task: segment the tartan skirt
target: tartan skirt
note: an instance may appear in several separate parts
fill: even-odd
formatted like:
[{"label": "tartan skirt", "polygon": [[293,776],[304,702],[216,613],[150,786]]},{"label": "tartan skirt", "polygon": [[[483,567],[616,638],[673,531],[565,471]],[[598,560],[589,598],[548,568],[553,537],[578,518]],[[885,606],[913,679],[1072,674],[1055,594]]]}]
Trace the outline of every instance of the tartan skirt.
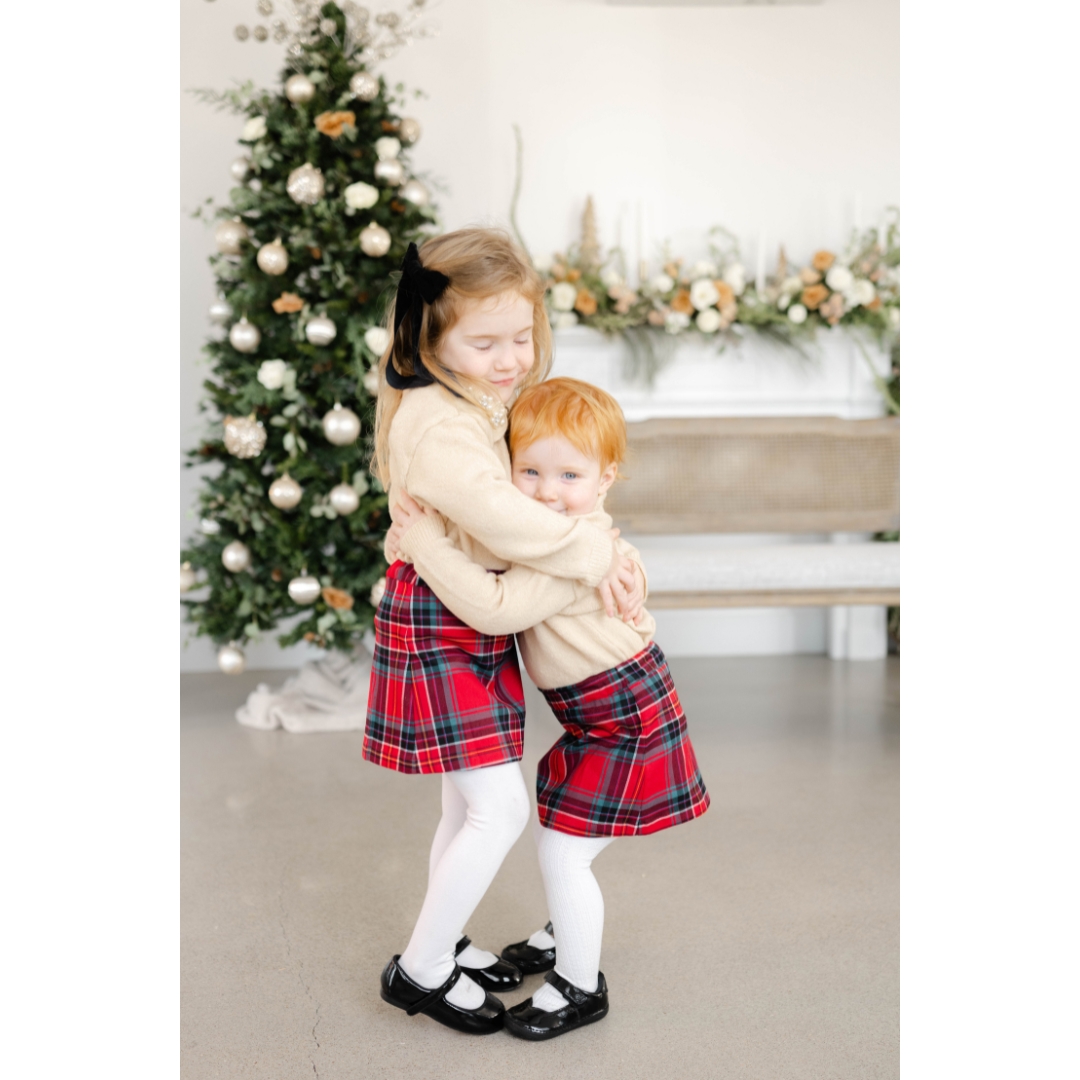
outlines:
[{"label": "tartan skirt", "polygon": [[630,660],[574,685],[542,691],[565,733],[540,761],[536,780],[540,824],[555,831],[589,837],[651,834],[702,815],[710,803],[688,734],[686,720],[662,650],[654,643]]},{"label": "tartan skirt", "polygon": [[375,643],[362,754],[365,760],[403,773],[438,773],[477,768],[521,760],[523,748],[524,698],[513,635],[483,635],[455,617],[440,601],[409,564],[397,560],[387,571],[386,588],[375,615]]}]

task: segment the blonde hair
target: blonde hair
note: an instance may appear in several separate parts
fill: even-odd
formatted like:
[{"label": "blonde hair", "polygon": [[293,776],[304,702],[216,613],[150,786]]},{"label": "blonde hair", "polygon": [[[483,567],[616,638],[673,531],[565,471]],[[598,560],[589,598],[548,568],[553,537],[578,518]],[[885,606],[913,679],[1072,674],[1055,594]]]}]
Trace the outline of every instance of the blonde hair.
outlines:
[{"label": "blonde hair", "polygon": [[509,444],[511,456],[542,439],[561,435],[583,454],[598,461],[604,470],[609,466],[622,464],[625,456],[627,439],[625,418],[620,406],[612,396],[596,386],[576,379],[559,377],[523,390],[510,413]]},{"label": "blonde hair", "polygon": [[[533,328],[534,364],[521,382],[524,389],[541,382],[550,370],[552,355],[552,336],[544,302],[545,286],[522,250],[503,231],[478,227],[463,229],[426,240],[418,249],[423,267],[439,271],[449,278],[449,287],[431,304],[424,303],[419,343],[420,358],[434,379],[452,391],[471,390],[474,396],[480,393],[496,394],[490,383],[451,372],[438,358],[439,348],[446,334],[459,319],[467,302],[481,300],[507,293],[516,293],[533,304]],[[392,302],[386,316],[386,326],[391,334],[391,343],[378,363],[379,379],[375,425],[375,450],[370,469],[386,489],[389,485],[389,430],[405,391],[396,390],[386,382],[386,369],[392,358],[398,371],[406,375],[413,373],[411,353],[407,352],[408,334],[393,335],[394,306]]]}]

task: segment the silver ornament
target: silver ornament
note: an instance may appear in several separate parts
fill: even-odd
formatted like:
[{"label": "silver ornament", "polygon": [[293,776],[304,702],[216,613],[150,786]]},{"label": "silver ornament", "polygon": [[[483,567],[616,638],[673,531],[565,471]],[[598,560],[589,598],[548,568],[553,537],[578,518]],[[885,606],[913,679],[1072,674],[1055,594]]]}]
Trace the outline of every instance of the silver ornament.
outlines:
[{"label": "silver ornament", "polygon": [[220,253],[227,255],[240,255],[241,246],[248,237],[249,233],[247,227],[240,219],[222,221],[216,228],[214,235],[215,243]]},{"label": "silver ornament", "polygon": [[218,535],[221,531],[221,527],[219,523],[209,518],[202,518],[200,522],[200,531],[205,535]]},{"label": "silver ornament", "polygon": [[285,83],[284,88],[285,94],[288,100],[296,104],[303,104],[312,100],[316,92],[316,88],[308,76],[302,73],[293,74]]},{"label": "silver ornament", "polygon": [[306,574],[292,579],[288,585],[288,594],[293,601],[300,605],[309,605],[315,602],[321,594],[321,586],[317,578]]},{"label": "silver ornament", "polygon": [[276,276],[284,273],[288,266],[289,260],[288,255],[279,237],[272,242],[265,244],[259,249],[256,259],[259,268],[269,275]]},{"label": "silver ornament", "polygon": [[293,170],[289,175],[287,182],[287,191],[290,197],[299,204],[314,205],[322,198],[325,190],[325,183],[322,171],[308,163]]},{"label": "silver ornament", "polygon": [[430,194],[425,185],[418,180],[414,179],[407,181],[398,192],[401,197],[419,207],[427,206],[430,201]]},{"label": "silver ornament", "polygon": [[212,302],[208,310],[208,315],[211,322],[217,325],[224,325],[232,318],[233,309],[224,299],[220,298]]},{"label": "silver ornament", "polygon": [[259,13],[264,16],[270,16],[273,12],[273,5],[272,0],[257,0],[256,8]]},{"label": "silver ornament", "polygon": [[249,36],[249,30],[247,26],[243,24],[238,24],[234,30],[234,35],[238,41],[246,41]]},{"label": "silver ornament", "polygon": [[325,346],[330,344],[336,336],[337,331],[336,326],[332,320],[324,316],[317,316],[308,321],[305,327],[305,335],[310,343],[317,346]]},{"label": "silver ornament", "polygon": [[359,418],[351,409],[343,407],[337,402],[334,407],[324,415],[322,422],[324,434],[328,441],[337,446],[344,446],[355,442],[361,432],[361,423]]},{"label": "silver ornament", "polygon": [[349,89],[360,101],[369,102],[378,97],[379,89],[379,80],[367,72],[357,72],[350,80]]},{"label": "silver ornament", "polygon": [[388,230],[374,222],[370,222],[361,232],[359,238],[360,247],[365,254],[374,257],[381,257],[387,254],[391,245],[391,235]]},{"label": "silver ornament", "polygon": [[273,38],[276,43],[284,42],[288,36],[288,29],[286,24],[281,20],[276,20],[273,24]]},{"label": "silver ornament", "polygon": [[300,59],[304,54],[304,46],[298,42],[293,42],[287,47],[287,54],[295,59]]},{"label": "silver ornament", "polygon": [[261,341],[261,334],[258,328],[249,322],[245,317],[233,325],[229,332],[229,341],[238,352],[245,353],[252,353],[256,351]]},{"label": "silver ornament", "polygon": [[246,666],[246,658],[244,652],[237,645],[229,644],[222,647],[217,654],[218,668],[227,675],[234,675],[242,673]]},{"label": "silver ornament", "polygon": [[329,36],[337,32],[337,25],[334,19],[330,18],[324,18],[319,24],[319,28],[324,35]]},{"label": "silver ornament", "polygon": [[253,36],[256,41],[262,42],[266,41],[269,35],[266,27],[261,25],[256,25],[253,30]]},{"label": "silver ornament", "polygon": [[226,416],[224,420],[224,444],[229,453],[241,459],[250,459],[258,456],[266,446],[267,434],[262,423],[251,417],[238,417]]},{"label": "silver ornament", "polygon": [[230,172],[232,177],[238,182],[242,182],[246,177],[250,169],[251,161],[248,156],[244,155],[235,159],[230,166]]},{"label": "silver ornament", "polygon": [[422,130],[420,122],[413,118],[402,118],[399,125],[398,135],[402,142],[408,145],[416,143],[420,137]]},{"label": "silver ornament", "polygon": [[301,500],[303,493],[302,487],[286,473],[271,484],[268,495],[271,503],[279,509],[290,510],[297,506]]},{"label": "silver ornament", "polygon": [[239,573],[251,567],[251,554],[249,549],[242,541],[234,540],[223,549],[221,556],[221,560],[226,569],[233,573]]},{"label": "silver ornament", "polygon": [[405,177],[405,168],[397,158],[377,161],[374,167],[374,176],[378,180],[390,186],[401,184]]},{"label": "silver ornament", "polygon": [[190,562],[182,562],[180,570],[180,592],[185,593],[195,587],[197,578],[196,573],[192,568]]},{"label": "silver ornament", "polygon": [[332,488],[329,494],[329,501],[331,506],[339,515],[346,516],[356,511],[361,503],[356,490],[348,484],[343,483]]},{"label": "silver ornament", "polygon": [[369,601],[373,606],[378,607],[385,593],[387,581],[385,576],[378,580],[373,586],[369,594]]}]

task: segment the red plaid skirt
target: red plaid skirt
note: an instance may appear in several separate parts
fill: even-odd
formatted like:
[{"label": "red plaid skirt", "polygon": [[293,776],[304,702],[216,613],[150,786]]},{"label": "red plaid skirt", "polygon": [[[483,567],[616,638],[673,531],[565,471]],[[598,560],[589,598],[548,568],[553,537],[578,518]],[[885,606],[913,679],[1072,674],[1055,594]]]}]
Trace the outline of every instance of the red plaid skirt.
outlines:
[{"label": "red plaid skirt", "polygon": [[654,643],[630,660],[572,686],[541,691],[566,732],[538,763],[537,795],[540,824],[553,830],[580,836],[615,836],[651,834],[702,815],[710,804],[687,731],[686,720],[662,650]]},{"label": "red plaid skirt", "polygon": [[362,753],[367,761],[405,773],[439,773],[484,767],[522,759],[525,700],[512,636],[490,636],[477,632],[450,613],[410,565],[397,560],[387,571],[386,589],[375,616],[375,649],[371,672],[367,718]]}]

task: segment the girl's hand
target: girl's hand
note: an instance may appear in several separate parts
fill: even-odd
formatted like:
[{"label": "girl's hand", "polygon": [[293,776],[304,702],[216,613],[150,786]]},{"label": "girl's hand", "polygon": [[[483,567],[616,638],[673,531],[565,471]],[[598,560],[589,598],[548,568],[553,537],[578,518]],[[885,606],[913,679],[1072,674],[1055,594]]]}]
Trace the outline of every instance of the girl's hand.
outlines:
[{"label": "girl's hand", "polygon": [[[635,603],[633,599],[633,591],[636,586],[633,561],[618,552],[613,542],[613,561],[607,573],[598,586],[605,610],[609,617],[614,617],[617,612],[625,621],[636,617],[640,612],[644,597],[643,586]],[[629,592],[627,582],[631,588]]]},{"label": "girl's hand", "polygon": [[437,516],[437,511],[423,508],[410,497],[407,492],[399,491],[395,495],[396,503],[391,509],[391,515],[393,523],[387,534],[387,546],[396,558],[400,558],[400,544],[403,537],[409,528],[427,514]]},{"label": "girl's hand", "polygon": [[627,609],[622,612],[623,620],[637,626],[642,613],[645,595],[645,581],[641,570],[636,562],[630,561],[631,573],[628,577],[620,577],[627,591]]}]

